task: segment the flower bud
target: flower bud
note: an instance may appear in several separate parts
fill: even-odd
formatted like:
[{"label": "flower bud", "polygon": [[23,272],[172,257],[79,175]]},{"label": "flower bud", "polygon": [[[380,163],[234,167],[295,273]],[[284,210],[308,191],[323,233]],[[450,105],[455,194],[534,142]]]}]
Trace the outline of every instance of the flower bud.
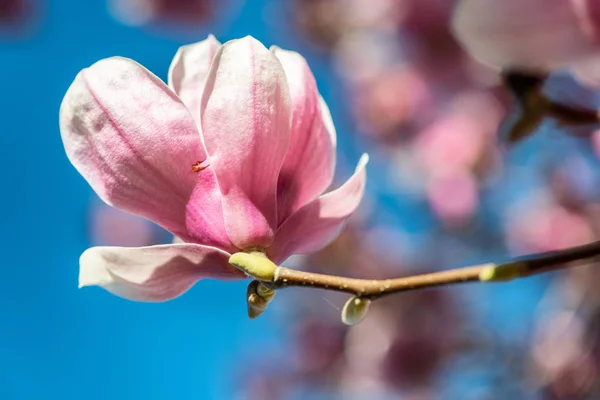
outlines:
[{"label": "flower bud", "polygon": [[341,316],[342,318],[342,322],[347,325],[354,325],[360,322],[366,316],[369,306],[371,302],[370,300],[354,296],[348,300],[343,307]]},{"label": "flower bud", "polygon": [[277,266],[263,254],[255,252],[251,253],[239,252],[232,255],[229,259],[229,263],[236,268],[244,272],[251,277],[255,278],[262,281],[273,281],[275,271]]},{"label": "flower bud", "polygon": [[275,294],[275,290],[268,288],[261,282],[257,280],[253,280],[249,285],[247,289],[247,309],[249,318],[254,319],[261,315],[266,309],[268,304],[273,298]]},{"label": "flower bud", "polygon": [[509,281],[518,277],[523,276],[523,274],[527,268],[526,264],[522,262],[514,262],[510,263],[497,265],[491,264],[487,267],[483,268],[479,275],[480,281],[487,282],[492,282]]}]

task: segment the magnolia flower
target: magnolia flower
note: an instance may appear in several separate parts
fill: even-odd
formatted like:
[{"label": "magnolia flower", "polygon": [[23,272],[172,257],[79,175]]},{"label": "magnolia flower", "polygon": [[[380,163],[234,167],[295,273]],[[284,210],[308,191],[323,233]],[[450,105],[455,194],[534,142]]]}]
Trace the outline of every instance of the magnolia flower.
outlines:
[{"label": "magnolia flower", "polygon": [[328,108],[318,93],[314,78],[305,60],[300,54],[275,47],[269,50],[250,36],[222,44],[210,35],[206,40],[179,48],[170,67],[168,85],[133,60],[117,57],[104,59],[81,71],[67,91],[60,110],[60,129],[66,152],[71,162],[104,201],[118,208],[150,219],[183,240],[183,243],[136,248],[94,247],[85,251],[80,258],[80,286],[97,285],[119,296],[142,301],[163,301],[180,295],[202,278],[242,279],[244,274],[228,264],[229,255],[246,250],[263,251],[274,263],[280,263],[292,254],[314,252],[333,239],[362,199],[365,184],[367,156],[362,157],[353,176],[339,188],[324,195],[320,195],[331,183],[334,170],[336,141],[334,128]]},{"label": "magnolia flower", "polygon": [[455,10],[453,22],[454,31],[458,39],[471,54],[482,61],[494,66],[532,70],[550,71],[571,66],[576,76],[587,83],[600,84],[600,1],[593,0],[461,0]]}]

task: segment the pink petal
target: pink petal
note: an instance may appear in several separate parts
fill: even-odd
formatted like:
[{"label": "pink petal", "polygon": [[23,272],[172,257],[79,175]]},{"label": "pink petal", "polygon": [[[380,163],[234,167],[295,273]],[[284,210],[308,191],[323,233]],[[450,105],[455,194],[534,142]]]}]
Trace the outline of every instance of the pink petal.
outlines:
[{"label": "pink petal", "polygon": [[587,59],[577,63],[573,64],[572,69],[573,74],[581,84],[595,88],[600,88],[600,52],[598,57],[591,57]]},{"label": "pink petal", "polygon": [[[210,168],[197,173],[192,172],[192,165],[207,158],[196,124],[185,106],[165,84],[139,64],[125,58],[110,58],[98,62],[80,72],[67,92],[60,109],[60,129],[66,152],[71,162],[104,201],[126,211],[148,218],[185,240],[228,249],[233,247],[228,239],[221,220],[220,203],[216,181]],[[204,204],[195,203],[189,207],[193,209],[201,206],[213,213],[210,217],[212,224],[201,224],[203,218],[187,215],[186,210],[191,197],[196,201],[197,193],[202,193]]]},{"label": "pink petal", "polygon": [[155,246],[131,248],[123,247],[94,247],[85,251],[80,258],[79,287],[97,285],[118,296],[133,300],[153,302],[164,301],[177,297],[184,293],[200,279],[209,278],[222,280],[246,278],[242,272],[230,266],[228,262],[230,254],[216,248],[192,244],[172,244]]},{"label": "pink petal", "polygon": [[[333,147],[335,149],[337,144],[336,131],[329,108],[322,96],[319,96],[319,107],[323,121],[323,122],[328,133]],[[335,165],[335,153],[332,161]]]},{"label": "pink petal", "polygon": [[504,67],[518,67],[532,69],[550,70],[564,67],[599,50],[585,31],[582,19],[572,1],[560,0],[461,0],[456,9],[453,21],[453,27],[456,36],[473,56],[488,64]]},{"label": "pink petal", "polygon": [[239,248],[256,247],[268,247],[272,242],[277,222],[277,179],[289,144],[291,116],[289,90],[284,71],[278,59],[259,42],[250,37],[228,42],[221,47],[215,56],[206,84],[201,107],[201,119],[204,141],[209,152],[223,198],[225,226],[231,241]]},{"label": "pink petal", "polygon": [[600,3],[596,0],[570,0],[576,13],[580,19],[580,23],[583,29],[590,39],[597,44],[600,44]]},{"label": "pink petal", "polygon": [[213,59],[217,51],[221,45],[213,35],[209,35],[205,40],[193,44],[182,46],[179,48],[170,66],[168,77],[169,86],[180,98],[188,108],[199,125],[200,125],[200,104],[205,81]]},{"label": "pink petal", "polygon": [[335,164],[335,147],[330,130],[333,126],[328,110],[322,111],[320,105],[321,101],[314,77],[305,59],[298,53],[273,47],[272,51],[282,63],[289,83],[292,111],[292,125],[289,148],[279,175],[278,186],[278,225],[282,224],[287,217],[323,192],[331,183],[333,176]]},{"label": "pink petal", "polygon": [[283,225],[278,228],[274,243],[268,250],[269,257],[276,263],[280,263],[293,254],[299,254],[312,252],[321,249],[338,235],[348,217],[354,212],[363,196],[366,182],[366,165],[369,157],[365,154],[361,158],[356,168],[356,172],[339,188],[320,197],[309,203],[290,216]]},{"label": "pink petal", "polygon": [[223,213],[222,197],[218,187],[217,179],[212,169],[206,169],[198,173],[198,183],[191,194],[186,207],[186,229],[192,236],[191,240],[189,237],[181,237],[185,241],[217,247],[226,251],[233,252],[239,251],[231,242],[225,227]]}]

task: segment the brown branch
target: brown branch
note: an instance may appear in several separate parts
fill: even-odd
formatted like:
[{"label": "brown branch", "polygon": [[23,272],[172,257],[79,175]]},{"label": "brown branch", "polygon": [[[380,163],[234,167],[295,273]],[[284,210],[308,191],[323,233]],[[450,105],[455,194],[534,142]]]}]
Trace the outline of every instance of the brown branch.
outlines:
[{"label": "brown branch", "polygon": [[314,273],[309,273],[281,267],[277,268],[273,282],[267,283],[270,287],[277,289],[294,286],[314,287],[329,290],[345,292],[361,297],[371,299],[398,292],[407,291],[459,283],[479,281],[479,276],[483,269],[490,265],[482,265],[470,267],[400,278],[379,280],[357,279]]},{"label": "brown branch", "polygon": [[600,117],[599,113],[593,110],[572,107],[567,105],[551,101],[550,100],[548,114],[558,120],[561,124],[574,126],[575,125],[587,125],[600,123]]},{"label": "brown branch", "polygon": [[552,270],[568,268],[575,266],[575,262],[589,261],[593,258],[600,255],[600,242],[594,242],[589,244],[558,251],[536,254],[523,257],[508,263],[498,264],[486,264],[401,278],[378,280],[357,279],[304,272],[277,266],[273,279],[263,283],[271,289],[277,289],[294,286],[303,286],[350,293],[360,298],[372,300],[389,294],[401,292],[468,282],[492,282],[505,281],[542,273]]},{"label": "brown branch", "polygon": [[546,117],[554,118],[560,125],[567,126],[595,125],[600,123],[600,113],[595,110],[578,107],[574,107],[554,101],[546,96],[543,91],[544,82],[548,77],[544,74],[533,73],[529,71],[503,71],[502,76],[503,82],[512,95],[515,105],[510,117],[505,119],[503,126],[504,135],[509,142],[517,142],[533,134]]}]

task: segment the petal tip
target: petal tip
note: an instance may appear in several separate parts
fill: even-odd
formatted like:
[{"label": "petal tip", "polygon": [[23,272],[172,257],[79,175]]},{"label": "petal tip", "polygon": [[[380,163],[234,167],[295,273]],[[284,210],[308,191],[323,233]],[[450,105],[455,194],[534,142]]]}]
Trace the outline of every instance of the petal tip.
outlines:
[{"label": "petal tip", "polygon": [[81,288],[88,286],[106,286],[115,280],[104,266],[103,259],[97,247],[93,247],[84,251],[80,257],[79,262],[80,267],[78,287]]},{"label": "petal tip", "polygon": [[267,49],[262,42],[250,35],[241,38],[235,39],[230,40],[225,43],[224,43],[223,47],[228,48],[232,45],[246,45],[248,46],[257,45],[265,51],[269,51]]},{"label": "petal tip", "polygon": [[207,38],[203,41],[196,43],[197,44],[203,43],[207,43],[217,48],[218,48],[221,46],[221,42],[211,33],[212,34],[208,34]]},{"label": "petal tip", "polygon": [[370,159],[369,154],[367,153],[363,153],[360,158],[357,165],[356,170],[357,171],[365,167],[368,163]]}]

